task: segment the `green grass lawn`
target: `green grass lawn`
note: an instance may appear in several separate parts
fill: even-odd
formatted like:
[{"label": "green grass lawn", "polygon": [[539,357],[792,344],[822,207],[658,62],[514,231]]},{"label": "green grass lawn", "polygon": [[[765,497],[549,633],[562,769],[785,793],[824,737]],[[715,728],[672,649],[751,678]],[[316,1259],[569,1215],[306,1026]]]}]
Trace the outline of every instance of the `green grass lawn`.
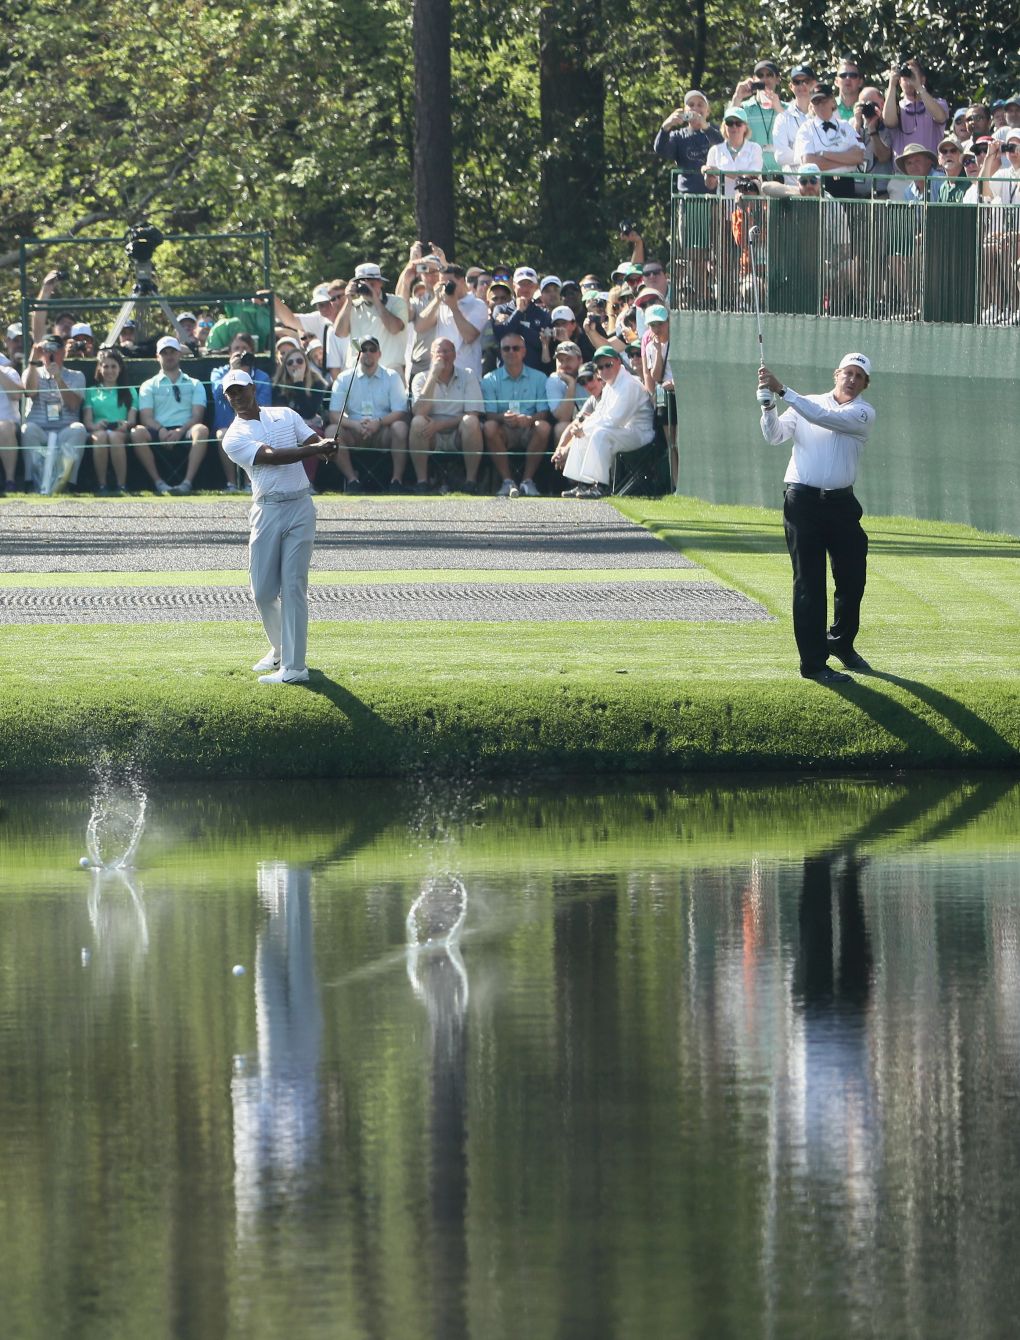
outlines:
[{"label": "green grass lawn", "polygon": [[[379,775],[428,768],[599,771],[686,768],[1014,767],[1020,757],[1020,541],[959,526],[894,518],[866,518],[872,549],[859,647],[878,671],[836,691],[799,679],[789,616],[790,572],[778,512],[672,499],[620,501],[619,509],[704,566],[709,574],[759,600],[777,617],[774,623],[312,623],[309,654],[313,677],[308,688],[262,689],[248,667],[265,649],[258,622],[5,627],[5,676],[0,708],[0,776],[38,778],[82,774],[101,751],[162,776]],[[317,574],[319,581],[483,579],[480,573]],[[239,573],[189,574],[188,582],[241,580]],[[584,571],[577,580],[598,580],[603,574]]]}]

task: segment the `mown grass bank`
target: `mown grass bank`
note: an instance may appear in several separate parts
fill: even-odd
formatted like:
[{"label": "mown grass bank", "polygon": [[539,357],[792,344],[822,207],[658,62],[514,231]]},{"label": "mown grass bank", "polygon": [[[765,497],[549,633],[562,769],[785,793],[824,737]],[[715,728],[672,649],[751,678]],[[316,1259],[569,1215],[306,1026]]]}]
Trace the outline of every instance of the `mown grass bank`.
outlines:
[{"label": "mown grass bank", "polygon": [[[696,769],[819,769],[1015,766],[1020,759],[1020,542],[942,523],[872,517],[870,575],[860,647],[878,671],[836,692],[799,679],[789,619],[789,567],[777,512],[671,499],[620,503],[620,509],[776,614],[773,623],[313,623],[310,641],[311,684],[303,689],[261,689],[248,667],[263,647],[256,623],[237,623],[6,627],[0,721],[0,777],[40,780],[84,775],[101,752],[157,777],[379,776],[430,770],[603,772]],[[336,581],[364,580],[364,575],[336,574]]]}]

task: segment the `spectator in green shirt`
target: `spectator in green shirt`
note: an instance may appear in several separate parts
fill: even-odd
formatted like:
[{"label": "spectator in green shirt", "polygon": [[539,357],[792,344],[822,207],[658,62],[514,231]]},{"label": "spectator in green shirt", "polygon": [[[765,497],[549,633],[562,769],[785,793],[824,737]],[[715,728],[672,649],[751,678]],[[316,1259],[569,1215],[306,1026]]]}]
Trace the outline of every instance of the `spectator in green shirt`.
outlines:
[{"label": "spectator in green shirt", "polygon": [[[118,349],[109,347],[99,350],[95,371],[95,385],[85,390],[82,419],[93,447],[93,460],[97,481],[97,493],[101,496],[114,496],[126,492],[126,443],[138,420],[138,396],[135,388],[121,384],[124,373],[124,360]],[[108,464],[112,460],[115,484],[108,486]]]}]

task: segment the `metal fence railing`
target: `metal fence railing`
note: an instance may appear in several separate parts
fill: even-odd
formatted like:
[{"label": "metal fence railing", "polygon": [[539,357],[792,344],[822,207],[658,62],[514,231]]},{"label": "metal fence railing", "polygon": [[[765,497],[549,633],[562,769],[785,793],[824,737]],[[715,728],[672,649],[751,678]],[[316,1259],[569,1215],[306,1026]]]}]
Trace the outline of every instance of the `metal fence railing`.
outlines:
[{"label": "metal fence railing", "polygon": [[956,323],[985,326],[1020,326],[1020,192],[1017,204],[926,203],[877,198],[836,199],[826,194],[788,194],[765,183],[763,194],[693,196],[674,193],[672,202],[671,255],[672,306],[680,310],[753,312],[749,233],[757,227],[754,257],[761,285],[760,303],[767,312],[864,319]]}]

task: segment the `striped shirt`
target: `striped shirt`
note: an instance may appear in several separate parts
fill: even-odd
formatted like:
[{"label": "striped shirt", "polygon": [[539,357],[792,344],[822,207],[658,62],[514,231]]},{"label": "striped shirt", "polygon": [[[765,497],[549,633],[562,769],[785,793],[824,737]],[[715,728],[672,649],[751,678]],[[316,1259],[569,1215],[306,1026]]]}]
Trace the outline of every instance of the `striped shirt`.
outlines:
[{"label": "striped shirt", "polygon": [[247,472],[252,482],[253,501],[258,502],[269,494],[294,492],[308,489],[308,478],[300,461],[285,465],[254,464],[260,446],[269,445],[273,450],[292,449],[316,436],[296,412],[284,407],[260,407],[259,419],[253,420],[237,417],[224,434],[222,445],[229,458]]}]

